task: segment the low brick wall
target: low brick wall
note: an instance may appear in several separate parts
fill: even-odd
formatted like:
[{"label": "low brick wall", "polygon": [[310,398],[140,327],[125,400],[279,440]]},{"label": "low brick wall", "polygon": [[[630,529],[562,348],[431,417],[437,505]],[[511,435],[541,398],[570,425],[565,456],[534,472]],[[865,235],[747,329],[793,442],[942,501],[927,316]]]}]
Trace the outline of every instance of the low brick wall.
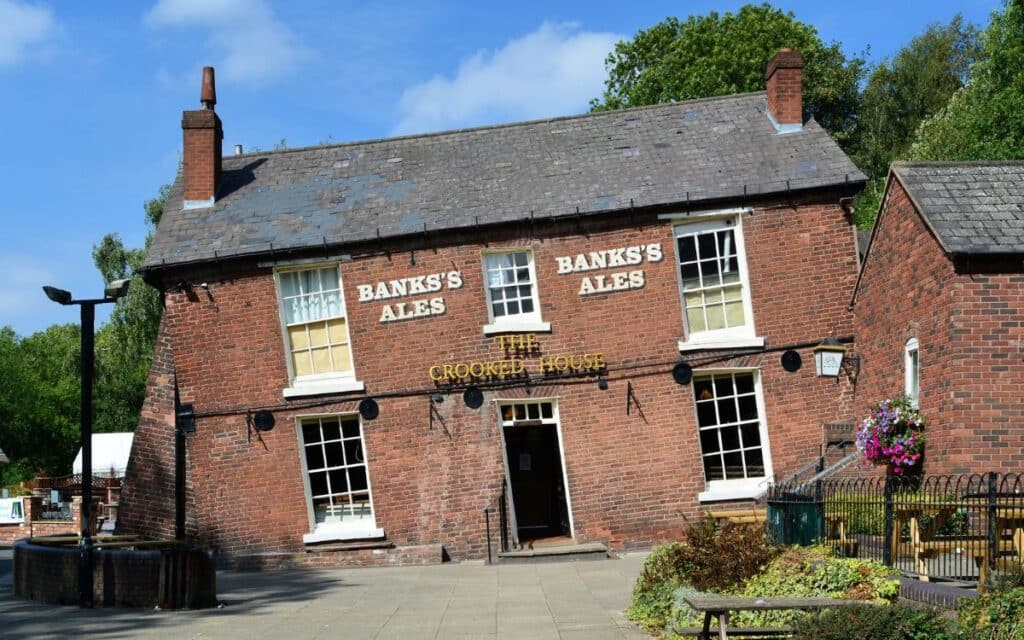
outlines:
[{"label": "low brick wall", "polygon": [[[95,606],[159,607],[167,609],[212,607],[216,605],[216,560],[212,551],[187,548],[146,550],[95,550],[93,560],[93,593]],[[28,540],[20,540],[14,544],[14,588],[16,595],[33,600],[56,604],[78,604],[80,600],[78,584],[79,549],[74,546],[53,546],[33,543]]]},{"label": "low brick wall", "polygon": [[331,568],[428,565],[441,564],[444,558],[442,544],[397,547],[387,546],[367,546],[367,548],[321,549],[314,547],[305,552],[290,553],[286,552],[275,552],[240,555],[223,558],[223,564],[228,567],[243,570],[283,569],[292,568]]}]

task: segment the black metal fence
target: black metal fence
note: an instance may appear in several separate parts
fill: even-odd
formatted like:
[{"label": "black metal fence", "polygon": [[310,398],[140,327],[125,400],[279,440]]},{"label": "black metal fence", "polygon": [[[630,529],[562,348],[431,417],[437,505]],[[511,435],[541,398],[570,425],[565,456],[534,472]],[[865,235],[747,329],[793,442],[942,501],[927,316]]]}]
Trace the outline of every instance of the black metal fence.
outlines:
[{"label": "black metal fence", "polygon": [[822,540],[833,544],[841,555],[878,560],[907,574],[928,579],[940,579],[987,584],[998,574],[1024,571],[1024,473],[1002,474],[992,472],[986,474],[846,480],[830,479],[809,483],[778,484],[770,489],[767,499],[769,532],[776,541],[788,544],[808,544]]}]

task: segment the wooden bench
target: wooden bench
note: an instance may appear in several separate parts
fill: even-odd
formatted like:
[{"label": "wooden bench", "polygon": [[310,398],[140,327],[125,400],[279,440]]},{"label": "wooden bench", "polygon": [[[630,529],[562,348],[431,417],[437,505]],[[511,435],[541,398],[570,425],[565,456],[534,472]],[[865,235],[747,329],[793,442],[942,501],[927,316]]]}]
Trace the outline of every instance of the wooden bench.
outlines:
[{"label": "wooden bench", "polygon": [[[730,627],[726,628],[727,637],[789,637],[794,633],[793,629],[789,627]],[[675,627],[672,632],[682,637],[701,638],[705,637],[702,627]]]},{"label": "wooden bench", "polygon": [[[702,628],[685,628],[675,629],[677,634],[694,636],[706,640],[711,640],[713,634],[721,640],[725,640],[730,636],[787,636],[792,634],[792,629],[785,627],[776,627],[764,629],[749,627],[733,627],[729,625],[730,611],[756,611],[789,610],[809,611],[837,607],[864,605],[865,601],[844,600],[821,597],[789,597],[785,598],[767,597],[752,598],[746,597],[708,595],[706,596],[689,596],[682,598],[693,610],[704,614],[704,623]],[[713,620],[717,620],[718,628],[710,627]]]},{"label": "wooden bench", "polygon": [[767,509],[751,507],[743,509],[711,510],[707,512],[709,516],[716,520],[726,520],[733,523],[739,524],[762,523],[767,522]]}]

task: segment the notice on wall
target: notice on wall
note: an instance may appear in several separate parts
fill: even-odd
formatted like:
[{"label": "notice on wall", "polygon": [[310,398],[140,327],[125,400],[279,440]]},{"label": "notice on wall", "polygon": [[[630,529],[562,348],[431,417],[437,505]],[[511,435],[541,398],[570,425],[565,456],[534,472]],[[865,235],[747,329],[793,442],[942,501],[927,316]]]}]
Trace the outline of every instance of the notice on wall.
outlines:
[{"label": "notice on wall", "polygon": [[600,273],[583,276],[578,294],[584,296],[643,288],[647,280],[643,269],[627,269],[647,262],[652,263],[660,262],[664,256],[660,242],[582,253],[575,256],[565,256],[557,257],[557,274],[564,275],[611,269],[626,269],[609,273]]},{"label": "notice on wall", "polygon": [[382,306],[379,322],[384,323],[442,315],[446,312],[446,303],[443,296],[433,296],[414,300],[390,301],[399,298],[435,294],[444,290],[456,290],[463,286],[461,271],[447,271],[367,284],[357,285],[359,303],[389,301]]}]

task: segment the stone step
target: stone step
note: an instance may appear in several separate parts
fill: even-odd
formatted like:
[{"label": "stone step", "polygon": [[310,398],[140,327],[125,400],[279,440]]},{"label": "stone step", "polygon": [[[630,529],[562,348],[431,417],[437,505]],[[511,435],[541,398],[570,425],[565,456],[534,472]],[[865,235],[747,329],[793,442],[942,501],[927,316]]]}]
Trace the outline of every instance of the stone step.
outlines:
[{"label": "stone step", "polygon": [[532,549],[512,550],[498,553],[498,561],[502,563],[521,563],[555,561],[597,560],[609,558],[609,554],[606,545],[599,543],[583,543],[581,544],[563,544],[538,546]]}]

